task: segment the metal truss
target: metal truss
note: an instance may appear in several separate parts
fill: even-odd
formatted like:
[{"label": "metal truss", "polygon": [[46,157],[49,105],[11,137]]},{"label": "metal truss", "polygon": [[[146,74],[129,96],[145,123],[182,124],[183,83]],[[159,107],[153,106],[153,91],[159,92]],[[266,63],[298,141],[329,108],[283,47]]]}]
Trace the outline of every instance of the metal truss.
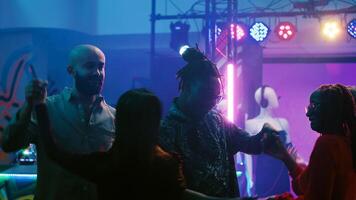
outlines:
[{"label": "metal truss", "polygon": [[[155,54],[155,44],[156,22],[162,20],[203,19],[205,26],[204,32],[205,40],[205,53],[214,60],[215,56],[215,25],[217,20],[224,20],[228,22],[233,22],[234,20],[246,18],[246,19],[282,17],[296,17],[300,16],[307,17],[314,17],[319,18],[326,15],[355,14],[356,12],[356,0],[274,0],[264,0],[258,2],[264,2],[263,5],[256,4],[256,0],[244,0],[242,5],[242,1],[234,0],[197,0],[191,5],[189,9],[185,10],[180,9],[178,5],[178,0],[166,0],[166,4],[170,4],[177,9],[177,14],[160,14],[157,10],[157,0],[151,0],[151,14],[150,18],[151,24],[151,34],[150,47],[152,60]],[[232,41],[228,39],[227,46],[227,51],[228,59],[233,59],[234,52],[233,51]]]}]

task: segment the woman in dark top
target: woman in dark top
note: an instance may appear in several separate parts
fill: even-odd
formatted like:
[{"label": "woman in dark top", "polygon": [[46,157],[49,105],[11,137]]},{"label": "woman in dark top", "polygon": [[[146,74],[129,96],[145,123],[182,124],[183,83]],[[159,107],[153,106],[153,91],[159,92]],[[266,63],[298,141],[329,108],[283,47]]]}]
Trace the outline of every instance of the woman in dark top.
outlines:
[{"label": "woman in dark top", "polygon": [[143,89],[139,89],[129,91],[122,95],[117,104],[116,109],[116,129],[117,137],[111,149],[107,152],[99,152],[83,155],[77,155],[61,151],[56,145],[50,133],[50,124],[45,104],[37,106],[37,115],[43,137],[43,141],[48,155],[64,167],[76,174],[97,183],[99,199],[113,199],[117,198],[140,199],[180,199],[185,187],[184,178],[181,172],[181,165],[179,159],[173,155],[163,151],[157,144],[157,138],[161,114],[161,105],[159,99],[147,90]]},{"label": "woman in dark top", "polygon": [[97,184],[98,192],[98,199],[168,199],[172,200],[177,199],[223,199],[211,197],[186,189],[184,177],[182,174],[182,166],[180,160],[177,155],[163,151],[157,144],[157,139],[159,130],[161,115],[161,105],[159,99],[153,94],[145,89],[136,89],[125,92],[120,98],[116,106],[116,115],[115,122],[117,135],[114,143],[108,152],[97,152],[89,154],[80,155],[62,151],[56,144],[50,133],[51,129],[47,111],[45,104],[39,105],[36,108],[37,116],[42,135],[42,141],[46,149],[47,155],[68,170]]}]

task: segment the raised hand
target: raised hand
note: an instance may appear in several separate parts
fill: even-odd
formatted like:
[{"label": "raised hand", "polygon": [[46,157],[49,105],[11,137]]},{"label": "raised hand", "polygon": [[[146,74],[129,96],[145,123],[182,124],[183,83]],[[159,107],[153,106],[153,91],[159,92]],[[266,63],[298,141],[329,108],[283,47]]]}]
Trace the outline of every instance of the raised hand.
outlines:
[{"label": "raised hand", "polygon": [[45,100],[47,96],[47,90],[46,88],[48,84],[47,81],[37,80],[32,80],[26,87],[25,92],[25,96],[26,100],[30,107],[34,107],[33,106],[38,104],[45,103]]},{"label": "raised hand", "polygon": [[20,114],[19,121],[21,121],[25,123],[29,123],[31,119],[31,115],[32,111],[35,106],[36,105],[45,103],[47,95],[47,88],[46,90],[47,85],[47,81],[37,80],[32,80],[32,81],[28,83],[25,89],[25,96],[26,100],[24,104],[21,109]]},{"label": "raised hand", "polygon": [[297,160],[298,158],[298,154],[296,148],[293,146],[288,146],[287,149],[288,152],[294,160]]},{"label": "raised hand", "polygon": [[262,141],[264,146],[264,153],[265,153],[276,158],[281,160],[285,157],[288,152],[284,145],[278,136],[278,132],[271,126],[267,123],[265,123],[261,132],[263,135]]},{"label": "raised hand", "polygon": [[291,145],[292,146],[288,146],[287,149],[288,152],[292,159],[296,161],[296,164],[297,162],[299,166],[306,167],[307,165],[307,164],[303,159],[298,153],[296,148],[295,147]]}]

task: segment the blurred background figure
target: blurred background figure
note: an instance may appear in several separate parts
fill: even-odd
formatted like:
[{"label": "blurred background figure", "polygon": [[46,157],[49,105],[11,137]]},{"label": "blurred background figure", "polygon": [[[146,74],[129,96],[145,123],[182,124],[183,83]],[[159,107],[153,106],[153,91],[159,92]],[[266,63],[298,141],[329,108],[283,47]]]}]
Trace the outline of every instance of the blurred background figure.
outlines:
[{"label": "blurred background figure", "polygon": [[[255,194],[261,197],[264,197],[290,191],[290,182],[287,168],[283,164],[282,162],[268,155],[257,155],[251,160],[251,156],[245,155],[247,172],[246,172],[251,179],[251,186],[254,186]],[[257,134],[262,129],[264,124],[267,123],[271,125],[274,129],[278,131],[279,138],[286,147],[292,150],[293,148],[289,133],[289,126],[288,121],[284,118],[275,117],[273,111],[279,107],[279,98],[273,88],[264,85],[258,88],[255,93],[255,101],[260,107],[260,112],[257,117],[250,119],[245,122],[245,128],[247,132],[253,135]]]}]

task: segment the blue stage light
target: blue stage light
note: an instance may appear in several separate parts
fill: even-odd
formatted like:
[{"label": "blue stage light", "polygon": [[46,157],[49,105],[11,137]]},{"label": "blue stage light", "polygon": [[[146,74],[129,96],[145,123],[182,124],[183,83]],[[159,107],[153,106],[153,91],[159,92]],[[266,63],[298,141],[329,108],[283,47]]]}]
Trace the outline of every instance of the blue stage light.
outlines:
[{"label": "blue stage light", "polygon": [[186,23],[179,21],[178,22],[172,23],[170,25],[171,35],[170,42],[170,46],[173,50],[178,51],[179,51],[180,47],[184,46],[182,45],[187,45],[189,44],[188,40],[190,25]]},{"label": "blue stage light", "polygon": [[356,19],[354,19],[350,21],[347,26],[347,31],[352,38],[356,39]]},{"label": "blue stage light", "polygon": [[250,33],[251,37],[255,39],[256,41],[261,42],[266,39],[267,36],[269,32],[269,30],[268,26],[261,22],[257,22],[253,24],[250,29]]},{"label": "blue stage light", "polygon": [[182,45],[184,46],[180,47],[179,52],[180,55],[182,56],[188,48],[191,48],[187,45]]}]

